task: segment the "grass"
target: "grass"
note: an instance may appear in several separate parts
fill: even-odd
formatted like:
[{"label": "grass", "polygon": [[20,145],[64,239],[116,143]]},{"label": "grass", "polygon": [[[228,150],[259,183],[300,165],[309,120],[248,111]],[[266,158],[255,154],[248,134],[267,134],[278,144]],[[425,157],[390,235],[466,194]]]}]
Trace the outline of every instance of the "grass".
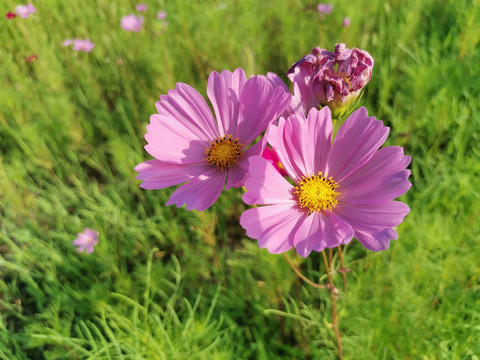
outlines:
[{"label": "grass", "polygon": [[[156,100],[179,82],[187,82],[204,94],[209,72],[243,67],[249,75],[271,71],[284,75],[291,64],[316,46],[332,49],[337,42],[368,50],[375,59],[374,75],[361,102],[392,129],[387,145],[401,145],[412,158],[412,189],[401,198],[412,210],[398,230],[400,238],[386,251],[372,254],[355,241],[344,249],[349,289],[338,298],[340,326],[346,359],[480,359],[480,270],[479,259],[480,119],[480,65],[479,35],[480,5],[479,1],[427,0],[334,2],[333,14],[320,21],[315,2],[301,1],[149,1],[142,33],[125,33],[119,26],[121,16],[134,12],[135,2],[106,0],[77,2],[33,1],[38,11],[28,19],[0,20],[0,286],[0,359],[335,359],[336,353],[328,295],[299,282],[282,257],[260,249],[237,224],[244,207],[239,189],[226,191],[212,208],[202,213],[163,206],[174,189],[147,191],[140,189],[133,167],[149,157],[143,149],[145,128]],[[100,241],[92,255],[78,254],[70,243],[85,226],[99,230]],[[326,281],[319,254],[313,254],[308,259],[293,258],[311,279]],[[78,53],[62,46],[63,39],[88,37],[97,45],[92,53]],[[154,14],[166,9],[168,25],[164,27]],[[352,18],[349,29],[340,28],[343,16]],[[2,13],[13,10],[17,3],[7,0]],[[24,59],[35,53],[39,59],[29,64]]]}]

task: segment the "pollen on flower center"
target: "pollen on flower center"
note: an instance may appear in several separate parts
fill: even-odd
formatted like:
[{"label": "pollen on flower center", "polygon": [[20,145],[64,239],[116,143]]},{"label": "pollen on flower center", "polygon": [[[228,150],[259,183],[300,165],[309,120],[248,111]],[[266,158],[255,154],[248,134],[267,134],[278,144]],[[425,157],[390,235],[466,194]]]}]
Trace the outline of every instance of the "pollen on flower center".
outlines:
[{"label": "pollen on flower center", "polygon": [[298,196],[298,200],[301,207],[309,209],[309,213],[322,210],[332,210],[337,204],[336,196],[340,194],[334,190],[339,186],[331,177],[327,179],[319,171],[318,175],[313,175],[306,177],[302,177],[302,179],[297,187],[295,192]]},{"label": "pollen on flower center", "polygon": [[241,153],[241,148],[244,146],[237,140],[239,138],[233,139],[231,135],[224,135],[224,136],[211,142],[211,146],[206,149],[205,153],[208,157],[204,160],[211,164],[216,166],[222,170],[229,168],[236,163],[238,157]]}]

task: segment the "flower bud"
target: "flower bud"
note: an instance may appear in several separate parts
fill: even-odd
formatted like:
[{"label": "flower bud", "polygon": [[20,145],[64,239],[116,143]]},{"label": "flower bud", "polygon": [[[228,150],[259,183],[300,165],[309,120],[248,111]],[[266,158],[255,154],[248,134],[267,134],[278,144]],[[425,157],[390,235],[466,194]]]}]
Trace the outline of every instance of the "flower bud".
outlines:
[{"label": "flower bud", "polygon": [[293,83],[294,95],[300,97],[306,113],[312,107],[329,106],[334,117],[339,117],[345,114],[355,102],[364,87],[371,78],[374,61],[368,52],[356,48],[350,49],[346,48],[344,43],[336,44],[334,53],[317,47],[313,49],[311,54],[307,54],[299,61],[294,64],[288,72],[288,76]]}]

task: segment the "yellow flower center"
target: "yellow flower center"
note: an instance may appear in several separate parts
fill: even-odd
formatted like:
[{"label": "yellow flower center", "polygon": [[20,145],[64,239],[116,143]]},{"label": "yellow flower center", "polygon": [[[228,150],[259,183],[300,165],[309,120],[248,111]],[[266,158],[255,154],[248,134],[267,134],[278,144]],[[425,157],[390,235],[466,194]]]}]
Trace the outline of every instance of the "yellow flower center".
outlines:
[{"label": "yellow flower center", "polygon": [[340,194],[334,190],[339,186],[331,177],[327,179],[319,171],[318,175],[313,175],[306,177],[302,177],[302,179],[297,187],[295,192],[298,196],[298,200],[301,207],[309,209],[309,213],[322,210],[332,210],[337,204],[336,196]]},{"label": "yellow flower center", "polygon": [[244,146],[237,140],[239,138],[233,139],[231,135],[224,135],[222,138],[213,140],[210,146],[206,149],[205,153],[207,156],[207,158],[203,159],[211,164],[216,166],[222,170],[229,168],[236,163],[238,157],[241,153],[241,148]]}]

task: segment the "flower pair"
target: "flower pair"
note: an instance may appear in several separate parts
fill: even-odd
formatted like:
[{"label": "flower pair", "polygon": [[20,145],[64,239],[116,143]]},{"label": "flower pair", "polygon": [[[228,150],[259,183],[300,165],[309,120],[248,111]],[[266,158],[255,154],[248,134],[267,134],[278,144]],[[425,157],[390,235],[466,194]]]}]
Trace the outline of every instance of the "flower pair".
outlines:
[{"label": "flower pair", "polygon": [[[243,212],[240,222],[250,236],[259,240],[259,245],[274,253],[284,252],[294,246],[300,255],[306,256],[313,250],[317,251],[347,243],[355,236],[367,249],[382,250],[388,247],[390,241],[398,236],[393,228],[401,223],[409,210],[405,204],[393,200],[407,191],[410,185],[406,168],[410,160],[401,147],[388,147],[378,150],[388,137],[388,128],[380,121],[368,116],[365,107],[355,111],[344,123],[333,142],[332,116],[329,107],[312,106],[309,111],[292,111],[292,96],[283,86],[277,86],[267,77],[255,76],[247,80],[244,70],[238,69],[233,72],[211,73],[206,90],[216,118],[212,116],[209,106],[200,94],[188,85],[180,83],[156,104],[158,114],[152,115],[145,137],[148,143],[145,148],[155,159],[137,165],[138,179],[143,180],[141,187],[148,189],[159,189],[182,184],[171,196],[166,205],[186,206],[187,210],[205,210],[215,202],[224,188],[246,186],[247,192],[242,199],[248,204],[261,206]],[[272,163],[261,157],[268,141],[290,181],[279,172]],[[254,143],[265,130],[266,135]]]},{"label": "flower pair", "polygon": [[30,3],[26,4],[28,5],[20,5],[16,6],[15,11],[16,12],[9,12],[6,14],[6,18],[9,19],[13,19],[18,16],[22,17],[23,18],[27,18],[31,15],[36,12],[36,10],[35,6]]}]

